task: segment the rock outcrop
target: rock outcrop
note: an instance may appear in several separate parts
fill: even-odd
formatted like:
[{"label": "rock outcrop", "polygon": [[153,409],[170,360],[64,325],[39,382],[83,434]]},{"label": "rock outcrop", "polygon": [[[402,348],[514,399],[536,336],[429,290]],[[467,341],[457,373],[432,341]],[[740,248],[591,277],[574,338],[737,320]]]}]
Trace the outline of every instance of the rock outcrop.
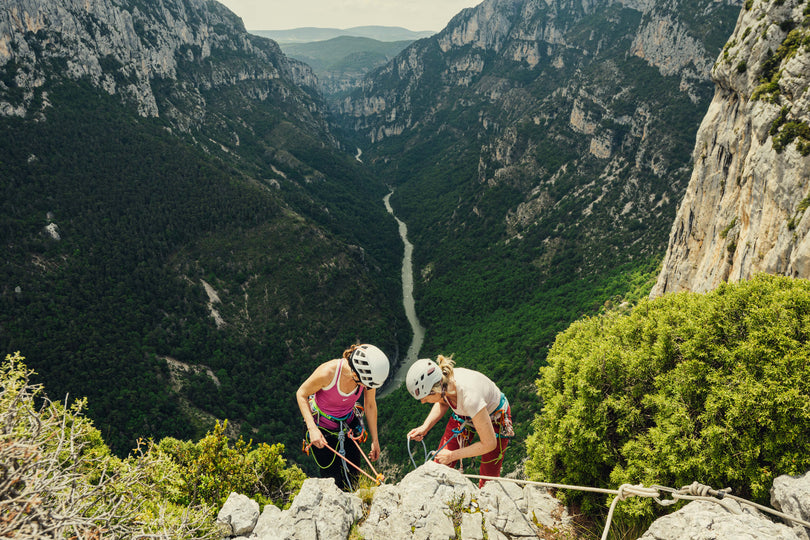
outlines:
[{"label": "rock outcrop", "polygon": [[[230,538],[264,540],[309,540],[314,538],[347,539],[354,525],[360,537],[370,540],[425,540],[443,538],[510,540],[525,538],[574,538],[571,518],[564,506],[543,488],[528,484],[524,486],[514,482],[488,482],[481,490],[459,471],[429,462],[405,476],[397,485],[384,484],[375,489],[370,503],[362,501],[359,495],[341,492],[331,479],[308,479],[289,509],[282,511],[268,504],[260,515],[257,503],[235,493],[230,496],[217,518]],[[742,501],[728,499],[697,500],[654,522],[641,538],[645,540],[761,539],[778,540],[808,540],[810,531],[804,525],[791,521],[785,522]],[[774,481],[771,504],[777,511],[806,522],[810,513],[810,472],[801,477],[779,476]]]},{"label": "rock outcrop", "polygon": [[803,43],[810,34],[806,25],[805,3],[752,0],[741,12],[735,31],[712,71],[716,86],[715,96],[699,130],[693,154],[694,169],[671,232],[663,267],[651,296],[683,290],[705,292],[723,283],[747,279],[759,272],[803,278],[810,278],[810,220],[805,218],[805,211],[810,203],[810,125],[810,53]]},{"label": "rock outcrop", "polygon": [[[570,530],[571,520],[565,508],[542,488],[535,486],[522,486],[512,483],[489,482],[481,489],[458,471],[430,461],[406,476],[396,485],[384,484],[374,489],[373,498],[364,510],[363,502],[357,494],[348,494],[339,490],[332,479],[307,479],[288,511],[267,504],[260,516],[254,501],[247,501],[233,493],[217,518],[233,538],[239,536],[260,540],[310,540],[314,538],[346,539],[354,523],[360,522],[356,529],[365,539],[419,539],[456,538],[456,527],[463,539],[481,539],[500,540],[522,538],[536,538],[542,530]],[[251,531],[247,532],[244,525],[245,515],[254,515]]]},{"label": "rock outcrop", "polygon": [[286,57],[274,41],[246,33],[242,20],[218,2],[165,0],[147,2],[66,0],[62,1],[8,0],[0,11],[0,115],[24,117],[31,113],[43,114],[48,109],[48,90],[62,78],[73,81],[82,79],[136,107],[142,117],[167,117],[181,131],[188,132],[212,112],[207,107],[207,92],[235,90],[250,99],[261,101],[270,98],[289,101],[291,110],[312,110],[316,105],[300,87],[314,94],[317,80],[309,66]]},{"label": "rock outcrop", "polygon": [[712,538],[719,540],[724,539],[746,539],[795,540],[799,538],[791,528],[783,524],[776,523],[766,518],[757,511],[733,501],[725,501],[721,503],[702,501],[694,501],[674,513],[656,520],[646,532],[641,536],[641,540],[696,540]]}]

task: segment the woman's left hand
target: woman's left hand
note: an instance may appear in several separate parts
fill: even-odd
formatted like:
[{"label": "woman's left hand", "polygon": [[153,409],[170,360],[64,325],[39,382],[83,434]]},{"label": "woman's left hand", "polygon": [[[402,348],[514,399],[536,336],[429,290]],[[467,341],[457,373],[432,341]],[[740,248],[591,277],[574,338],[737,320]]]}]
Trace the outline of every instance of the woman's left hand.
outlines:
[{"label": "woman's left hand", "polygon": [[452,456],[452,451],[446,448],[441,450],[433,456],[433,461],[444,465],[448,465],[456,460]]},{"label": "woman's left hand", "polygon": [[379,458],[380,454],[380,448],[378,443],[373,441],[371,447],[371,449],[369,453],[369,457],[372,461],[376,461]]}]

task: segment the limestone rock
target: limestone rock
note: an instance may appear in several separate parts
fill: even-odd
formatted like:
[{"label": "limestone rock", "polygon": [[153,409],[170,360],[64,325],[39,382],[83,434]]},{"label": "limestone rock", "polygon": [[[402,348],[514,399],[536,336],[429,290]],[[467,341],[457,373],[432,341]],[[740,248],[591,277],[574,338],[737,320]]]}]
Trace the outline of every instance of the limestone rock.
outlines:
[{"label": "limestone rock", "polygon": [[[343,540],[349,537],[352,526],[359,523],[356,533],[368,540],[423,540],[445,538],[512,540],[524,538],[573,538],[572,521],[565,507],[542,487],[510,480],[490,481],[481,489],[460,472],[429,461],[407,475],[397,484],[383,484],[374,490],[373,498],[365,513],[358,495],[341,492],[331,479],[308,479],[289,510],[282,511],[271,505],[266,506],[252,531],[243,532],[245,538],[256,540],[290,540],[320,538]],[[782,522],[778,516],[726,496],[723,500],[693,501],[679,510],[655,521],[641,538],[648,540],[808,540],[807,531],[793,521]],[[774,482],[771,492],[773,508],[793,518],[807,521],[810,511],[810,472],[801,477],[779,476]],[[231,511],[220,511],[223,522],[234,523],[234,518],[225,518]]]},{"label": "limestone rock", "polygon": [[715,502],[693,501],[680,510],[655,521],[639,540],[798,540],[796,534],[787,526],[773,522],[747,505],[742,506],[734,500],[724,500],[721,505]]},{"label": "limestone rock", "polygon": [[[800,24],[793,31],[787,22],[804,20],[803,6],[755,1],[741,12],[735,31],[713,69],[716,93],[698,132],[693,154],[694,170],[670,233],[669,243],[662,270],[650,297],[685,290],[705,293],[722,283],[745,280],[760,272],[804,278],[810,278],[810,220],[805,217],[810,187],[810,160],[801,144],[808,144],[806,135],[787,142],[786,127],[807,126],[810,119],[810,98],[807,91],[810,80],[810,53],[804,46],[788,52],[792,42],[808,34]],[[785,51],[783,60],[777,64],[770,87],[761,83],[763,71],[780,58],[774,52]]]},{"label": "limestone rock", "polygon": [[257,522],[259,515],[259,504],[243,494],[231,493],[217,516],[217,522],[226,525],[230,530],[233,535],[238,536],[251,532],[254,528]]},{"label": "limestone rock", "polygon": [[[800,476],[781,475],[774,479],[773,486],[771,490],[771,504],[773,508],[785,514],[810,523],[810,472]],[[794,522],[786,522],[793,530],[797,537],[802,540],[810,540],[810,529]]]},{"label": "limestone rock", "polygon": [[302,488],[289,509],[282,512],[269,514],[259,530],[263,534],[250,536],[259,540],[307,540],[317,538],[347,538],[352,525],[362,516],[362,503],[356,495],[346,493],[340,490],[331,478],[326,479],[310,478],[305,481]]},{"label": "limestone rock", "polygon": [[[560,502],[536,486],[521,486],[512,482],[489,482],[481,489],[457,470],[429,461],[407,475],[397,485],[383,484],[375,489],[373,498],[364,516],[363,504],[358,496],[340,491],[332,479],[308,479],[288,510],[282,511],[271,505],[266,506],[251,531],[242,532],[246,538],[257,540],[307,540],[315,538],[347,539],[352,526],[358,522],[357,532],[365,539],[404,540],[425,540],[456,537],[457,526],[462,538],[499,540],[525,538],[536,538],[541,528],[564,530],[571,524],[568,514]],[[231,511],[220,511],[223,521],[227,521]]]},{"label": "limestone rock", "polygon": [[[167,116],[180,131],[188,131],[206,116],[205,92],[214,89],[234,88],[252,99],[264,100],[285,87],[286,99],[300,99],[290,94],[289,87],[296,85],[314,89],[318,81],[308,65],[285,57],[275,42],[248,34],[241,20],[221,4],[202,0],[164,0],[160,2],[135,2],[67,0],[53,1],[27,0],[6,0],[0,12],[0,71],[13,88],[0,81],[0,115],[24,116],[32,112],[46,113],[48,101],[43,89],[63,78],[74,80],[82,79],[136,107],[139,114],[145,117]],[[166,92],[166,83],[177,82],[171,98],[160,101],[155,92],[156,83]],[[187,102],[188,110],[172,105],[173,100]],[[236,62],[219,59],[224,57],[239,58]],[[65,65],[64,69],[54,69],[53,65]]]}]

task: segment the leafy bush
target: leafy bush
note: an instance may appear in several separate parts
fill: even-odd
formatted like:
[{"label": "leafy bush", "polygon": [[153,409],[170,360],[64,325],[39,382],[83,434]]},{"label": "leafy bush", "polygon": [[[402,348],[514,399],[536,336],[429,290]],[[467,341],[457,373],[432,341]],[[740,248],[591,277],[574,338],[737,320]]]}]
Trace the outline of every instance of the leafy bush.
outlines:
[{"label": "leafy bush", "polygon": [[[810,466],[806,443],[810,436],[810,347],[810,281],[761,275],[747,282],[722,286],[708,294],[678,293],[643,302],[627,315],[611,313],[578,321],[558,336],[536,386],[545,406],[535,419],[529,440],[527,470],[532,478],[579,486],[614,487],[624,483],[680,487],[696,481],[718,488],[731,487],[736,495],[765,504],[775,475],[804,473]],[[654,513],[651,500],[630,499],[617,508],[627,516],[650,518]],[[595,511],[606,502],[598,496],[570,490],[564,497],[583,504],[584,512]]]},{"label": "leafy bush", "polygon": [[197,443],[168,438],[161,440],[151,451],[168,456],[178,465],[183,482],[180,486],[177,501],[184,504],[203,503],[220,508],[231,492],[237,492],[255,499],[260,505],[275,504],[282,508],[288,507],[307,476],[296,466],[286,467],[286,462],[282,456],[284,445],[280,444],[269,445],[263,442],[254,448],[240,437],[235,443],[231,443],[225,434],[227,422],[217,423],[215,429]]},{"label": "leafy bush", "polygon": [[150,480],[171,469],[171,463],[150,454],[123,460],[113,456],[92,423],[81,414],[86,404],[82,399],[68,407],[49,401],[41,386],[29,383],[31,373],[23,363],[24,358],[17,354],[7,355],[0,372],[0,475],[0,536],[48,538],[128,538],[136,536],[169,539],[202,539],[218,537],[209,509],[201,506],[179,507],[163,498],[163,489]]},{"label": "leafy bush", "polygon": [[42,538],[127,538],[139,536],[168,539],[204,539],[221,537],[213,518],[230,492],[235,491],[251,496],[261,504],[288,505],[306,477],[296,466],[288,468],[282,456],[283,445],[260,444],[255,449],[241,439],[231,445],[225,435],[225,423],[196,443],[167,438],[159,442],[140,441],[129,458],[121,459],[112,454],[99,432],[83,414],[87,400],[79,400],[70,406],[50,402],[42,386],[29,383],[32,372],[25,366],[23,357],[17,354],[7,356],[0,368],[0,514],[0,537],[15,535]]}]

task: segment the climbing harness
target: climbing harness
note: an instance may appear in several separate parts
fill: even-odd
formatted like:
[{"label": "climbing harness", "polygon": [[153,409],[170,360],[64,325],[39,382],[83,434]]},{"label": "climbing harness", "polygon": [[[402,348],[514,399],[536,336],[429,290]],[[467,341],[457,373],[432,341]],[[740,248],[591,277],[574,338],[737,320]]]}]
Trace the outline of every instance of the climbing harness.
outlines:
[{"label": "climbing harness", "polygon": [[[501,393],[499,404],[497,408],[489,415],[492,422],[493,426],[498,425],[501,429],[495,434],[497,438],[513,438],[515,435],[509,411],[509,403],[505,395]],[[469,431],[465,436],[467,444],[469,443],[475,431],[470,417],[457,415],[451,408],[450,411],[453,418]]]},{"label": "climbing harness", "polygon": [[[366,455],[362,450],[358,441],[359,437],[354,437],[349,432],[348,436],[357,446],[365,460],[371,469],[375,476],[372,476],[358,466],[347,458],[345,456],[345,451],[341,450],[337,450],[333,448],[327,443],[325,447],[332,451],[335,455],[343,460],[344,473],[346,474],[347,485],[351,485],[348,478],[348,465],[350,465],[370,479],[378,485],[380,485],[385,479],[384,475],[377,472]],[[305,444],[302,450],[308,455],[312,442]],[[340,445],[343,445],[343,438],[339,436]]]},{"label": "climbing harness", "polygon": [[344,416],[338,417],[333,416],[321,410],[318,406],[314,394],[309,397],[309,405],[314,417],[316,424],[321,427],[320,422],[318,417],[323,417],[337,424],[344,422],[354,415],[360,417],[363,415],[363,409],[359,404],[355,404],[353,408]]},{"label": "climbing harness", "polygon": [[[657,485],[646,487],[639,485],[624,484],[617,490],[549,483],[498,477],[465,474],[464,476],[473,479],[482,479],[490,481],[509,482],[538,486],[548,488],[577,490],[616,495],[610,506],[601,540],[606,540],[615,508],[618,502],[632,496],[646,497],[651,498],[662,506],[668,506],[683,500],[699,500],[713,502],[719,504],[732,513],[739,514],[735,509],[723,503],[724,499],[728,498],[791,521],[810,529],[810,523],[736,496],[730,495],[731,488],[716,490],[708,486],[696,482],[678,489]],[[661,491],[669,493],[672,497],[668,499],[661,497]]]},{"label": "climbing harness", "polygon": [[[323,469],[330,467],[337,456],[343,460],[343,475],[347,486],[351,485],[348,465],[352,466],[360,472],[368,477],[378,485],[384,481],[384,476],[376,471],[359,444],[367,441],[368,435],[362,420],[365,411],[361,405],[355,404],[352,410],[346,415],[342,417],[335,417],[319,409],[313,395],[311,396],[310,403],[313,413],[326,418],[338,424],[338,430],[334,431],[320,425],[317,418],[315,419],[321,429],[338,438],[337,450],[328,444],[325,446],[335,454],[330,463],[324,466],[320,464],[313,454],[313,458],[318,466]],[[346,436],[353,441],[376,477],[371,476],[346,457],[345,440]],[[312,445],[307,432],[302,443],[302,451],[309,456],[309,449]]]},{"label": "climbing harness", "polygon": [[[422,441],[425,459],[425,463],[433,459],[433,457],[455,438],[459,438],[459,447],[462,448],[469,445],[476,432],[471,417],[457,415],[451,408],[450,410],[453,420],[459,423],[459,426],[451,430],[454,434],[435,451],[428,452],[423,439]],[[510,415],[508,414],[509,408],[509,404],[505,394],[502,393],[498,407],[489,415],[494,427],[496,425],[501,427],[495,434],[498,439],[506,438],[510,439],[515,436]],[[417,468],[414,458],[414,452],[411,451],[410,445],[411,439],[406,437],[408,450],[408,454],[414,467]],[[502,449],[499,455],[495,457],[491,460],[483,463],[490,463],[502,458],[505,449]]]}]

